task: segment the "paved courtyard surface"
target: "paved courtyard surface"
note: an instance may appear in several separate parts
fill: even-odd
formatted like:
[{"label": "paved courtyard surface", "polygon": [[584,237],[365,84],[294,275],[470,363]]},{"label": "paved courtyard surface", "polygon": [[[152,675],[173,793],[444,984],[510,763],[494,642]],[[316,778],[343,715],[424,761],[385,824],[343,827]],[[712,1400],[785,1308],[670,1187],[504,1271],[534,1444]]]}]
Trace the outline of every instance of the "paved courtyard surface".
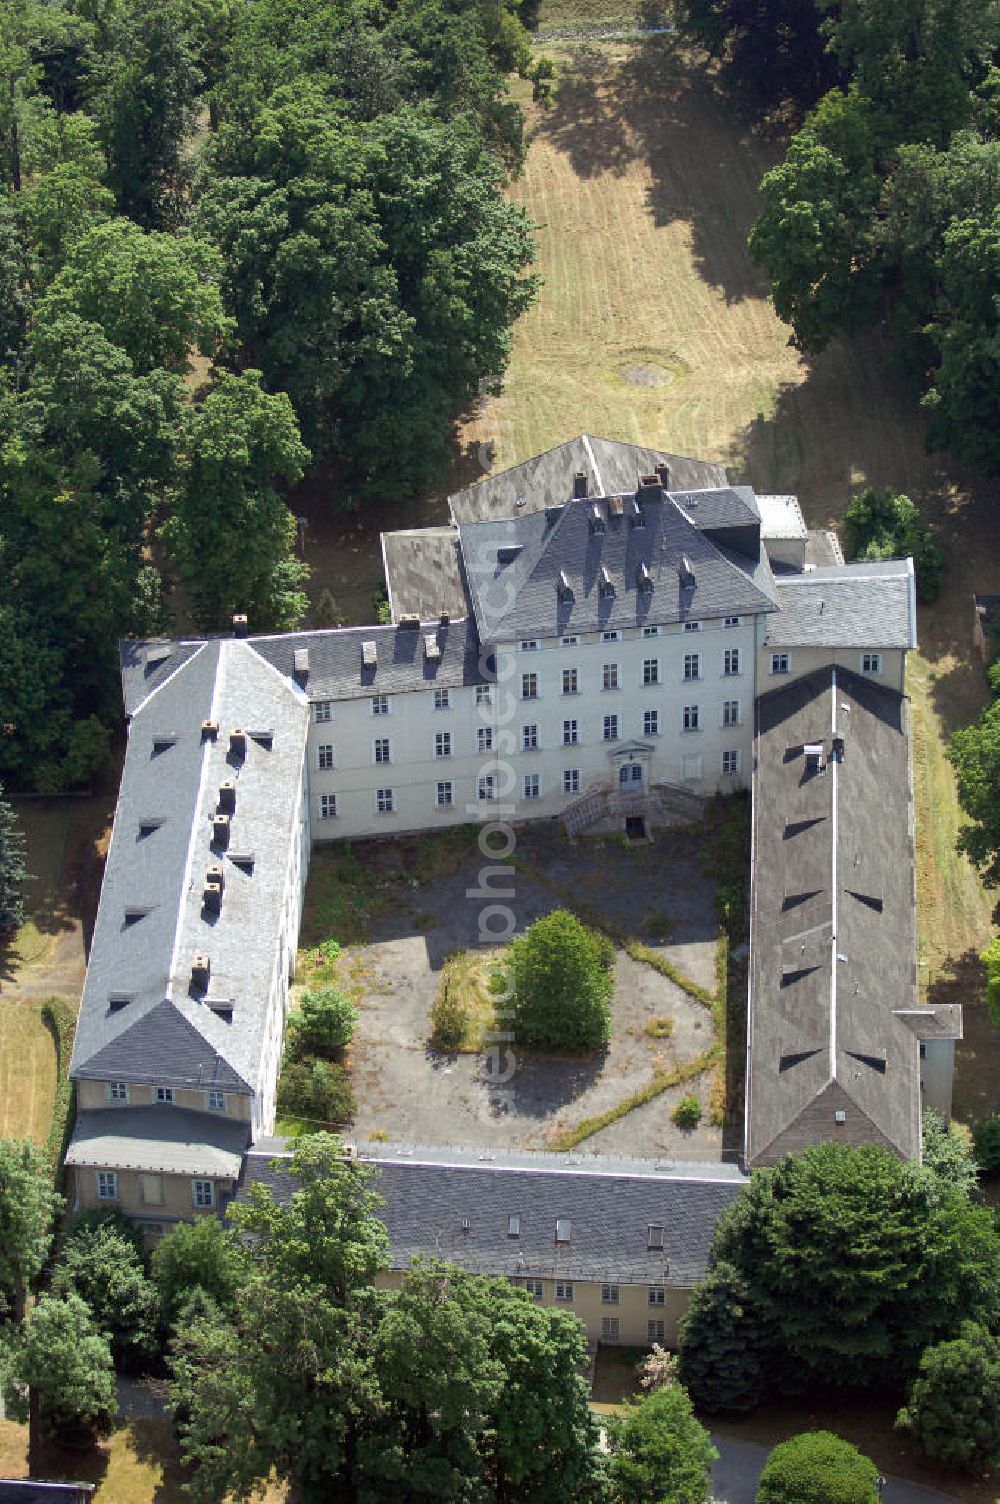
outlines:
[{"label": "paved courtyard surface", "polygon": [[[757,1482],[769,1452],[769,1448],[756,1444],[713,1436],[713,1441],[720,1455],[712,1474],[712,1497],[715,1504],[754,1504]],[[882,1504],[959,1504],[955,1497],[889,1476],[881,1495]]]},{"label": "paved courtyard surface", "polygon": [[[551,1148],[555,1133],[609,1109],[649,1082],[655,1071],[694,1060],[715,1037],[711,1011],[654,968],[619,951],[615,971],[614,1034],[609,1049],[580,1057],[523,1058],[513,1041],[510,1079],[501,1084],[487,1057],[436,1051],[428,1045],[430,1008],[441,982],[441,967],[450,953],[479,946],[488,907],[509,906],[517,934],[550,910],[570,904],[581,913],[643,941],[704,988],[714,990],[717,932],[713,883],[705,869],[705,838],[699,829],[666,832],[650,845],[629,848],[615,840],[568,842],[558,826],[521,832],[510,868],[481,881],[484,859],[475,852],[452,874],[406,890],[392,913],[374,923],[369,943],[348,964],[364,989],[353,1057],[358,1106],[352,1135],[360,1142],[375,1136],[418,1144],[524,1148]],[[585,1141],[582,1151],[717,1161],[721,1152],[721,1130],[707,1122],[709,1074],[674,1088]],[[706,1109],[703,1125],[686,1133],[670,1123],[670,1110],[687,1091],[700,1096]],[[674,1021],[669,1040],[649,1037],[645,1025],[664,1016]]]}]

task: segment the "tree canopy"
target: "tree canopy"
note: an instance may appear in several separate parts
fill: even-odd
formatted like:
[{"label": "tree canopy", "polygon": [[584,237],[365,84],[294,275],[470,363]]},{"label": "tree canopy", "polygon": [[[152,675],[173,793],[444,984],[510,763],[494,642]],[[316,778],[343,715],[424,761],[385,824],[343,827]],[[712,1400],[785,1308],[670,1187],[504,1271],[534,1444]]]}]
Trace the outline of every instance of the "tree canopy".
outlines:
[{"label": "tree canopy", "polygon": [[28,877],[25,856],[25,838],[9,802],[3,798],[3,787],[0,783],[0,936],[15,930],[24,920],[24,885]]},{"label": "tree canopy", "polygon": [[770,1454],[761,1474],[755,1504],[879,1504],[878,1474],[874,1463],[850,1443],[827,1431],[811,1431],[792,1437],[776,1446]]},{"label": "tree canopy", "polygon": [[959,833],[958,843],[979,869],[986,883],[993,888],[1000,887],[1000,660],[990,667],[989,678],[992,697],[976,723],[959,729],[951,738],[949,754],[956,776],[959,801],[968,820]]},{"label": "tree canopy", "polygon": [[501,1017],[509,1018],[516,1038],[527,1045],[570,1049],[603,1044],[610,1038],[613,950],[609,959],[606,947],[568,910],[557,910],[535,921],[524,935],[512,941],[493,982]]},{"label": "tree canopy", "polygon": [[63,1200],[52,1187],[51,1170],[44,1152],[29,1140],[2,1138],[0,1142],[0,1318],[12,1311],[16,1319],[22,1310],[25,1290],[41,1271],[51,1245],[54,1219],[63,1206]]},{"label": "tree canopy", "polygon": [[36,1397],[42,1431],[59,1440],[74,1440],[83,1433],[89,1438],[109,1432],[118,1409],[109,1339],[96,1328],[85,1302],[71,1293],[64,1298],[44,1294],[32,1310],[20,1333],[12,1340],[5,1359],[4,1398],[9,1418],[23,1422],[28,1420],[28,1390]]},{"label": "tree canopy", "polygon": [[981,1472],[1000,1468],[1000,1338],[982,1327],[969,1323],[953,1338],[928,1348],[921,1357],[918,1373],[910,1387],[907,1404],[900,1412],[897,1424],[910,1430],[926,1455],[945,1464]]},{"label": "tree canopy", "polygon": [[705,1428],[695,1418],[688,1395],[679,1384],[658,1388],[611,1419],[608,1435],[611,1452],[610,1472],[616,1500],[623,1504],[642,1504],[654,1498],[660,1504],[704,1504],[708,1497],[712,1463],[718,1455]]}]

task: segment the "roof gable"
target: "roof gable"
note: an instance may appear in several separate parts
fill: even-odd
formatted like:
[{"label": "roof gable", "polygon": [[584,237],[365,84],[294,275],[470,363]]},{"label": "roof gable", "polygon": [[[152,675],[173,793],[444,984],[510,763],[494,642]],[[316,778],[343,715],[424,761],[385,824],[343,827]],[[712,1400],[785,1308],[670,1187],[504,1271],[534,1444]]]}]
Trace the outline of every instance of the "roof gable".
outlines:
[{"label": "roof gable", "polygon": [[[251,1087],[221,1055],[216,1047],[173,1001],[166,998],[119,1033],[105,1046],[76,1067],[74,1073],[78,1078],[171,1084],[199,1088],[212,1087],[247,1092]],[[228,1028],[213,1016],[209,1027]]]}]

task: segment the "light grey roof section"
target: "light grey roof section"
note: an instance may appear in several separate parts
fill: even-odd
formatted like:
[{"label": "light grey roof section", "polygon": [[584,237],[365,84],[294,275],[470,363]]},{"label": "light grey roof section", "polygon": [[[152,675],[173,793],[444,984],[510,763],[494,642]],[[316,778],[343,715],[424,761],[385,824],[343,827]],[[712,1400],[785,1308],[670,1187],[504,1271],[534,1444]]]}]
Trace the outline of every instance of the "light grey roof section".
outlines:
[{"label": "light grey roof section", "polygon": [[844,565],[845,561],[839,538],[835,531],[826,529],[809,529],[806,536],[805,566],[807,570]]},{"label": "light grey roof section", "polygon": [[[747,1160],[753,1166],[824,1140],[881,1144],[908,1159],[919,1158],[921,1119],[918,1039],[901,1014],[916,1007],[913,816],[909,777],[908,700],[841,668],[821,670],[757,701],[753,789],[750,1076],[747,1103]],[[807,744],[822,748],[818,764],[804,754]],[[832,756],[834,736],[843,738],[842,758]]]},{"label": "light grey roof section", "polygon": [[[258,1082],[270,985],[275,966],[290,852],[301,831],[300,791],[310,710],[302,690],[276,673],[245,640],[206,641],[133,713],[118,804],[87,971],[71,1067],[72,1077],[251,1091]],[[254,868],[248,872],[212,844],[212,823],[222,780],[237,785],[230,851],[253,850]],[[224,892],[220,916],[202,913],[202,898],[208,865],[224,865]],[[191,963],[196,951],[209,953],[212,973],[207,994],[191,986]],[[250,732],[244,757],[230,754],[229,731],[241,726]],[[201,735],[206,719],[219,722],[218,740]],[[211,1003],[232,1004],[231,1023],[211,1008]],[[251,733],[270,730],[267,741]]]},{"label": "light grey roof section", "polygon": [[155,639],[131,639],[120,641],[119,654],[125,712],[130,717],[144,700],[165,683],[204,645],[202,640],[193,641],[159,638]]},{"label": "light grey roof section", "polygon": [[169,1105],[125,1106],[79,1112],[66,1156],[68,1166],[212,1176],[222,1179],[237,1179],[250,1135],[249,1124],[217,1114],[200,1113]]},{"label": "light grey roof section", "polygon": [[779,576],[776,583],[780,611],[769,617],[765,642],[767,647],[829,647],[869,649],[910,649],[916,647],[915,593],[912,560],[905,559],[813,569],[797,576]]},{"label": "light grey roof section", "polygon": [[790,494],[758,494],[756,498],[761,524],[761,535],[766,540],[789,539],[805,539],[807,535],[806,525],[797,496]]},{"label": "light grey roof section", "polygon": [[[480,647],[474,621],[467,618],[444,623],[434,620],[417,627],[381,626],[302,632],[248,639],[251,647],[282,674],[294,678],[294,652],[302,647],[309,649],[309,672],[297,680],[311,701],[362,698],[377,693],[402,693],[441,687],[460,687],[488,681],[480,663]],[[438,658],[427,658],[423,637],[432,631],[441,650]],[[376,662],[370,668],[363,663],[363,644],[375,643]]]},{"label": "light grey roof section", "polygon": [[[463,557],[481,639],[486,642],[631,626],[773,611],[778,599],[766,558],[751,559],[720,547],[691,522],[662,490],[642,502],[643,525],[638,528],[630,503],[615,514],[607,502],[573,501],[556,510],[506,520],[465,525],[460,528]],[[614,589],[613,595],[601,592],[604,569]],[[604,522],[599,534],[592,528],[595,506]],[[651,589],[640,589],[642,571],[648,571]],[[689,587],[682,582],[688,564],[695,578]],[[564,575],[570,590],[560,588]]]},{"label": "light grey roof section", "polygon": [[467,617],[469,607],[460,567],[457,531],[452,526],[388,532],[381,535],[385,577],[393,621],[397,623],[403,614],[416,614],[423,620],[438,618],[443,613],[456,618]]},{"label": "light grey roof section", "polygon": [[[415,1149],[412,1156],[372,1155],[366,1160],[376,1171],[372,1187],[386,1204],[377,1212],[389,1230],[391,1266],[405,1269],[420,1255],[436,1256],[489,1275],[550,1277],[691,1288],[706,1274],[711,1238],[719,1215],[741,1195],[746,1182],[734,1175],[657,1174],[651,1161],[630,1170],[597,1172],[565,1163],[553,1168],[551,1155],[530,1156],[527,1168],[499,1162],[472,1164],[459,1155],[443,1162]],[[292,1176],[266,1154],[253,1152],[247,1158],[238,1200],[246,1196],[251,1184],[269,1184],[280,1200],[295,1189]],[[556,1219],[569,1222],[569,1242],[556,1242]],[[663,1227],[663,1248],[651,1248],[650,1227]],[[519,1236],[509,1236],[509,1217],[520,1217]]]},{"label": "light grey roof section", "polygon": [[511,517],[567,502],[573,495],[574,476],[579,473],[586,475],[588,496],[634,494],[640,476],[653,474],[658,464],[668,466],[670,488],[690,491],[727,485],[726,471],[722,465],[590,435],[582,434],[503,472],[489,476],[448,498],[453,521],[460,524]]}]

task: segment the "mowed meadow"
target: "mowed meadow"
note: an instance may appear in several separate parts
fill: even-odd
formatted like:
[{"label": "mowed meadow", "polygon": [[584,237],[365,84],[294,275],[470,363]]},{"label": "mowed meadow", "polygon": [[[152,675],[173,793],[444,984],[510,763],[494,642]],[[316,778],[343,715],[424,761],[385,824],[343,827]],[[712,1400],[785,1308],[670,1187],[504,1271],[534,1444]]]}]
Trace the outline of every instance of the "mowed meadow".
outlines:
[{"label": "mowed meadow", "polygon": [[940,601],[919,612],[920,651],[911,667],[922,994],[966,1003],[966,1029],[956,1094],[956,1110],[969,1119],[1000,1108],[993,1038],[986,1018],[976,953],[988,939],[993,902],[954,845],[961,818],[944,749],[950,730],[976,716],[986,696],[981,666],[971,658],[972,591],[1000,591],[1000,486],[961,472],[945,456],[926,454],[921,409],[893,375],[888,346],[873,337],[837,341],[814,361],[799,357],[768,300],[766,282],[749,258],[745,239],[757,212],[760,176],[781,156],[782,141],[739,120],[706,67],[669,34],[606,42],[585,35],[544,43],[561,70],[557,96],[548,110],[532,104],[523,86],[531,149],[512,194],[537,223],[542,291],[516,330],[513,357],[501,392],[487,396],[461,428],[459,483],[518,462],[583,430],[725,462],[731,477],[765,491],[796,492],[811,526],[836,526],[852,493],[865,484],[890,485],[911,495],[932,524],[947,561]]}]

